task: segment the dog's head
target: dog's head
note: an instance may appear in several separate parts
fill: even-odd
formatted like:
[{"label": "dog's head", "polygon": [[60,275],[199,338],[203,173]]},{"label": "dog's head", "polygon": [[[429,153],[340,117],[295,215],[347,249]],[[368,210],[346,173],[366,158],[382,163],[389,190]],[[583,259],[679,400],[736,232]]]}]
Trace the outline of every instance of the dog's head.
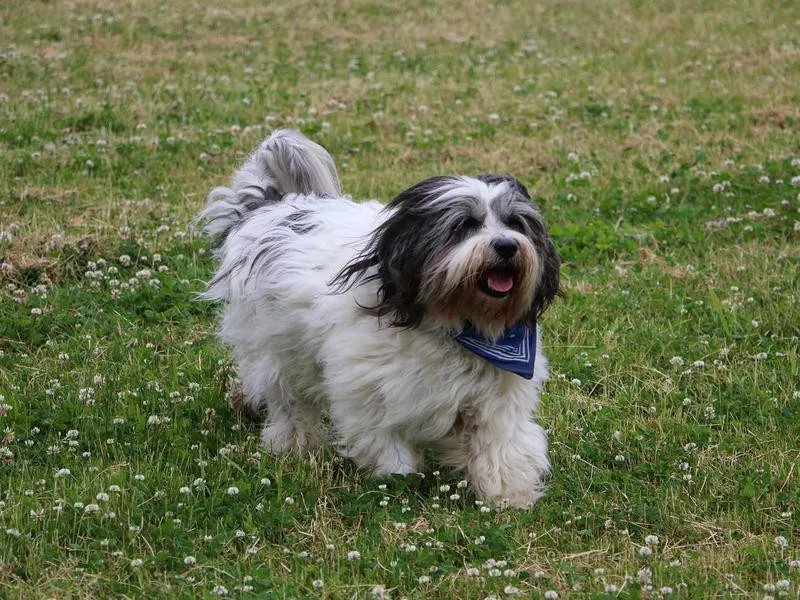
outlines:
[{"label": "dog's head", "polygon": [[560,259],[547,232],[542,216],[523,185],[513,177],[502,175],[483,175],[476,178],[453,176],[437,177],[425,180],[400,193],[386,208],[389,216],[374,232],[364,251],[341,270],[334,281],[341,291],[362,281],[375,280],[380,282],[378,304],[369,308],[379,315],[387,315],[394,326],[415,327],[427,315],[438,318],[448,325],[457,326],[467,321],[490,337],[499,335],[505,327],[523,321],[533,323],[558,294]]}]

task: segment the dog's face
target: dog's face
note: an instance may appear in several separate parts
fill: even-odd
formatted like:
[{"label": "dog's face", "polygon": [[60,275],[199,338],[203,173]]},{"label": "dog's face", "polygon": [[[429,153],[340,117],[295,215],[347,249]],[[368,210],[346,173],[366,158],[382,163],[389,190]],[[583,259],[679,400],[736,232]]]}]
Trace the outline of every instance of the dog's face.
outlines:
[{"label": "dog's face", "polygon": [[[342,283],[366,277],[380,280],[380,304],[375,308],[379,314],[390,314],[394,325],[415,327],[427,313],[455,327],[468,321],[489,336],[499,335],[505,327],[521,321],[534,322],[558,293],[560,259],[547,232],[542,218],[523,185],[511,176],[485,175],[478,177],[438,177],[425,180],[402,192],[387,206],[390,216],[374,233],[371,242],[362,254],[342,270],[337,279]],[[365,272],[373,267],[378,267],[372,275]]]}]

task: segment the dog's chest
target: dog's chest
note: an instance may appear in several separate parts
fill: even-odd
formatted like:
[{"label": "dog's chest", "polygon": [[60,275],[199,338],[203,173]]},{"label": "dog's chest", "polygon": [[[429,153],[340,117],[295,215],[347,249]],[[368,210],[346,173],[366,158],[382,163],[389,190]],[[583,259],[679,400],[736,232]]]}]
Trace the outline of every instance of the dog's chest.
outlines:
[{"label": "dog's chest", "polygon": [[510,377],[505,376],[483,359],[470,354],[448,340],[442,341],[434,352],[429,346],[437,345],[433,339],[414,344],[406,351],[398,353],[391,362],[391,374],[388,378],[396,384],[389,388],[383,383],[383,401],[396,424],[402,425],[411,437],[420,441],[436,441],[445,436],[452,428],[461,414],[474,412],[477,408],[501,402],[508,391]]}]

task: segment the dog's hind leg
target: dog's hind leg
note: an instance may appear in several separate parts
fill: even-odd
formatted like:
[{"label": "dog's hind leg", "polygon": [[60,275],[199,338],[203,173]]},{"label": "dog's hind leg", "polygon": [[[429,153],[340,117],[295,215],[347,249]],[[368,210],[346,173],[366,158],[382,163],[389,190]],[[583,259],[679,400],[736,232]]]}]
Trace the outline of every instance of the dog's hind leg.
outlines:
[{"label": "dog's hind leg", "polygon": [[265,397],[266,411],[266,420],[262,432],[262,443],[267,449],[276,454],[294,450],[301,451],[313,449],[319,445],[316,433],[319,427],[320,417],[320,411],[315,405],[298,398],[291,392],[279,384],[275,384],[269,389]]},{"label": "dog's hind leg", "polygon": [[387,430],[374,430],[367,432],[361,432],[355,440],[343,441],[342,446],[343,453],[353,460],[358,466],[370,470],[374,476],[385,476],[393,474],[407,475],[419,471],[420,456],[418,451],[404,439],[399,433]]},{"label": "dog's hind leg", "polygon": [[261,416],[266,418],[262,433],[262,444],[273,453],[281,453],[293,450],[301,451],[318,446],[316,432],[319,426],[320,416],[319,408],[314,404],[298,397],[281,379],[269,358],[263,358],[256,362],[241,362],[239,368],[244,399],[243,406],[248,414]]}]

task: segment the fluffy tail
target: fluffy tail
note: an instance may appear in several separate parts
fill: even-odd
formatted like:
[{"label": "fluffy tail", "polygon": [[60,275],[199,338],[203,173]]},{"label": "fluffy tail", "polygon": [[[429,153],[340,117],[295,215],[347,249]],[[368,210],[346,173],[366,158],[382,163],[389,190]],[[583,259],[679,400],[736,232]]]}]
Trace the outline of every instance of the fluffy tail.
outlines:
[{"label": "fluffy tail", "polygon": [[221,245],[231,230],[252,211],[279,200],[286,195],[292,193],[335,197],[340,195],[338,176],[333,158],[324,148],[295,130],[278,130],[268,137],[250,156],[242,168],[235,173],[231,187],[218,187],[210,192],[205,209],[197,216],[195,222],[202,223],[204,232],[211,238],[213,246]]}]

